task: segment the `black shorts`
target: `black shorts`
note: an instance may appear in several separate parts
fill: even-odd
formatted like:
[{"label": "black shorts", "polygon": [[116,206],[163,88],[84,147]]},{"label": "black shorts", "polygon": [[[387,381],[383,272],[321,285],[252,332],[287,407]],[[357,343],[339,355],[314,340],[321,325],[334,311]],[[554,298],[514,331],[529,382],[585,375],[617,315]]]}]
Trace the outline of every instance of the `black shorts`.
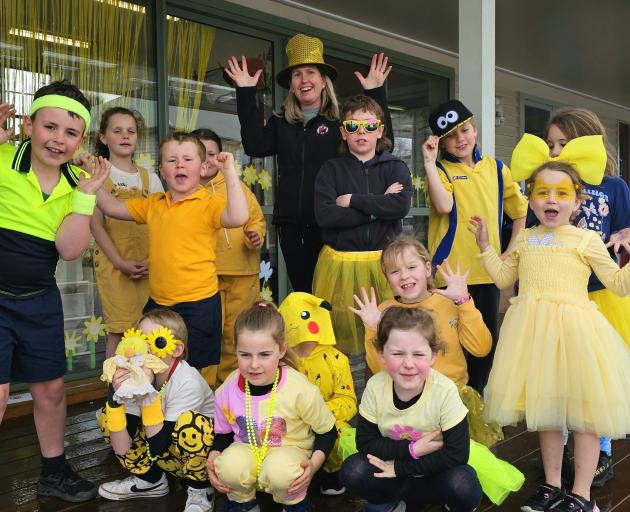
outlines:
[{"label": "black shorts", "polygon": [[28,383],[43,382],[62,377],[66,372],[66,360],[64,340],[64,321],[60,291],[54,286],[42,294],[29,298],[19,298],[9,297],[0,293],[0,384],[16,381]]},{"label": "black shorts", "polygon": [[222,319],[220,293],[216,294],[208,298],[191,302],[184,302],[169,306],[162,306],[150,298],[144,308],[144,312],[157,308],[167,308],[173,310],[182,316],[188,331],[188,338],[187,349],[188,353],[187,362],[192,366],[199,369],[219,364],[221,351]]}]

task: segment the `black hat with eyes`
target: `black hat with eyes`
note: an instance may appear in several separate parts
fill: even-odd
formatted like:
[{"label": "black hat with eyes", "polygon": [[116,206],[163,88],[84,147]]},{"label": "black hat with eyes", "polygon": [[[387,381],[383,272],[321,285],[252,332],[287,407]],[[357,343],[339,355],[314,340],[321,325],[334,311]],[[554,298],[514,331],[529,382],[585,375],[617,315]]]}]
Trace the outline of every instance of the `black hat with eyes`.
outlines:
[{"label": "black hat with eyes", "polygon": [[457,100],[450,100],[435,108],[431,113],[429,117],[429,125],[434,135],[441,137],[447,135],[459,126],[472,118],[473,114],[464,104]]}]

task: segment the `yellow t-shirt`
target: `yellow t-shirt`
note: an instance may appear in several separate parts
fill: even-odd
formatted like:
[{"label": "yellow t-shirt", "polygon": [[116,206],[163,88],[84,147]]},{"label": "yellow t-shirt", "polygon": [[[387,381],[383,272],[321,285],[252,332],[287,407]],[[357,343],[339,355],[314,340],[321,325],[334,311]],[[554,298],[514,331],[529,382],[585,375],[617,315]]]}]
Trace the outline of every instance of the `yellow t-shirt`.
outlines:
[{"label": "yellow t-shirt", "polygon": [[[511,173],[508,167],[503,165],[499,178],[497,162],[494,158],[486,156],[477,161],[473,169],[462,163],[443,160],[440,163],[445,169],[438,169],[444,188],[453,195],[454,204],[451,213],[440,215],[434,208],[430,206],[429,219],[428,248],[435,264],[439,264],[446,258],[453,267],[458,261],[463,269],[471,268],[467,284],[485,284],[493,282],[477,258],[479,251],[474,237],[468,230],[470,216],[477,215],[483,217],[487,223],[490,245],[500,253],[500,227],[504,211],[512,219],[524,217],[527,213],[527,201],[520,191],[518,184],[512,180]],[[439,288],[445,285],[438,274],[436,284]],[[502,182],[502,194],[500,194],[500,182]]]},{"label": "yellow t-shirt", "polygon": [[[439,294],[434,294],[419,303],[409,304],[401,303],[393,299],[380,304],[378,308],[381,312],[391,306],[422,309],[430,313],[434,321],[439,340],[445,345],[445,351],[438,353],[433,368],[458,384],[465,385],[468,381],[467,365],[463,348],[476,357],[482,357],[488,354],[492,345],[492,337],[472,299],[459,306],[455,305],[453,301]],[[374,345],[376,337],[376,331],[366,326],[365,331],[365,342],[366,362],[374,375],[385,367]]]},{"label": "yellow t-shirt", "polygon": [[153,194],[148,197],[126,200],[125,204],[129,212],[136,222],[149,224],[149,259],[150,263],[149,282],[151,298],[160,305],[169,306],[182,302],[198,301],[215,295],[218,291],[218,280],[215,265],[214,241],[216,232],[221,228],[220,217],[227,204],[227,200],[218,195],[212,195],[205,188],[201,188],[194,193],[173,203],[170,192]]},{"label": "yellow t-shirt", "polygon": [[368,421],[377,425],[382,436],[395,440],[418,440],[421,434],[436,430],[446,431],[456,426],[466,417],[468,411],[459,396],[456,386],[451,380],[431,368],[427,377],[422,395],[415,404],[404,410],[400,410],[395,407],[393,399],[393,382],[387,371],[383,371],[373,376],[368,382],[359,407],[359,414]]},{"label": "yellow t-shirt", "polygon": [[[323,434],[331,430],[335,423],[335,418],[326,406],[318,388],[309,382],[304,375],[289,367],[282,367],[273,410],[269,435],[268,446],[294,446],[307,450],[312,450],[315,437],[314,433]],[[248,443],[246,421],[244,381],[239,371],[235,370],[217,390],[215,396],[214,432],[218,434],[234,432],[234,441]],[[268,418],[266,417],[271,393],[260,396],[251,396],[251,403],[254,426],[258,439],[264,438]]]}]

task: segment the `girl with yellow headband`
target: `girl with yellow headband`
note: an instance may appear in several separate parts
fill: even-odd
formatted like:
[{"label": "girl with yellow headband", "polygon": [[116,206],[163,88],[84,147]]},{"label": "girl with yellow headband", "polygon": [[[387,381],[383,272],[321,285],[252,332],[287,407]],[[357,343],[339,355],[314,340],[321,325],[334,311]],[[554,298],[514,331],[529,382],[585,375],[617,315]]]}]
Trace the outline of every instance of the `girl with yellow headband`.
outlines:
[{"label": "girl with yellow headband", "polygon": [[[500,288],[511,286],[519,278],[519,292],[505,316],[487,389],[487,417],[503,425],[514,424],[525,419],[529,431],[538,431],[546,480],[520,509],[526,512],[540,512],[552,509],[556,512],[590,512],[599,510],[589,493],[599,456],[599,435],[622,439],[630,430],[630,383],[626,377],[630,371],[630,352],[622,339],[606,319],[588,299],[587,286],[592,269],[607,288],[620,295],[630,295],[630,268],[620,269],[611,258],[601,238],[595,232],[571,226],[570,220],[580,207],[582,200],[582,181],[600,182],[606,162],[606,154],[601,135],[579,137],[568,142],[558,157],[550,157],[548,147],[542,139],[526,134],[515,149],[512,158],[512,169],[516,179],[528,178],[530,206],[541,225],[520,232],[514,248],[503,262],[489,244],[485,219],[473,216],[469,222],[481,252],[480,257],[487,272]],[[567,428],[575,433],[575,479],[571,492],[565,492],[561,485],[563,430]]]},{"label": "girl with yellow headband", "polygon": [[293,356],[285,340],[285,325],[281,315],[272,303],[259,302],[241,313],[235,322],[234,333],[239,369],[232,373],[217,391],[215,413],[215,440],[207,462],[210,480],[216,490],[227,494],[228,499],[221,512],[259,512],[256,496],[257,489],[272,494],[274,501],[283,505],[283,512],[309,512],[310,508],[306,495],[309,484],[333,448],[337,435],[334,416],[327,407],[318,388],[296,369]]}]

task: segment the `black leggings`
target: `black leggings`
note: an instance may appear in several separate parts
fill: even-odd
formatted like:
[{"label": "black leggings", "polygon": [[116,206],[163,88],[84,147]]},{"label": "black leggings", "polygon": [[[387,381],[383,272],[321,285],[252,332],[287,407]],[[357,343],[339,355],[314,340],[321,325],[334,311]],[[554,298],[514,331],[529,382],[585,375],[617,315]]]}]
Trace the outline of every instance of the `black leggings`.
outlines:
[{"label": "black leggings", "polygon": [[420,504],[447,505],[452,512],[470,512],[481,502],[482,493],[481,487],[474,470],[468,465],[457,466],[440,473],[423,477],[412,477],[378,478],[372,475],[380,470],[368,462],[366,455],[358,453],[351,456],[344,462],[341,470],[340,479],[343,485],[353,494],[375,504],[391,503],[402,500],[410,504]]},{"label": "black leggings", "polygon": [[474,356],[467,352],[465,353],[469,378],[468,385],[476,390],[483,395],[483,391],[486,386],[492,365],[498,337],[498,315],[500,292],[498,288],[493,284],[479,284],[467,286],[477,308],[481,313],[482,317],[492,336],[492,348],[488,355],[481,357]]},{"label": "black leggings", "polygon": [[293,291],[298,291],[311,293],[314,270],[323,244],[321,237],[320,228],[316,225],[302,225],[284,224],[277,227],[281,247],[286,266],[287,272]]}]

